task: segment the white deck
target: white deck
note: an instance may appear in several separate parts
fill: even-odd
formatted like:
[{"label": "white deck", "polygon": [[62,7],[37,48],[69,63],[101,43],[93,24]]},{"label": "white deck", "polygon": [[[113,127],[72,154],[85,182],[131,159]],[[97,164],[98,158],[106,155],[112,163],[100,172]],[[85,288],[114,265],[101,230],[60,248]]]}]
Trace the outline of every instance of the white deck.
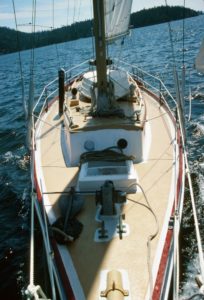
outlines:
[{"label": "white deck", "polygon": [[[122,209],[125,216],[125,223],[129,224],[130,234],[121,240],[117,237],[106,243],[98,243],[94,241],[94,235],[99,223],[95,220],[96,212],[96,208],[94,196],[86,196],[85,206],[77,218],[83,223],[84,227],[82,233],[78,239],[66,247],[71,256],[83,290],[86,300],[93,300],[99,299],[100,276],[102,271],[107,270],[125,270],[128,275],[130,290],[129,290],[131,298],[124,298],[135,300],[144,300],[147,295],[149,286],[148,257],[147,241],[149,236],[155,233],[156,227],[156,222],[141,191],[136,192],[138,193],[128,195],[128,200]],[[154,141],[150,146],[149,153],[147,160],[143,162],[134,164],[139,179],[139,183],[144,190],[150,204],[158,220],[159,228],[159,232],[155,239],[151,242],[151,255],[150,262],[152,271],[153,281],[155,281],[165,240],[174,199],[176,182],[175,177],[179,170],[175,172],[174,135],[173,124],[165,110],[154,100],[147,94],[143,92],[147,110],[146,122],[151,126],[151,135],[148,135],[149,142]],[[63,117],[59,118],[57,113],[58,109],[56,101],[42,119],[46,122],[41,122],[39,126],[39,134],[36,145],[36,165],[38,177],[38,182],[42,181],[43,192],[58,192],[69,191],[70,187],[75,186],[78,178],[78,167],[67,167],[61,148],[62,123]],[[47,194],[43,197],[51,224],[54,220],[59,215],[58,204],[57,204],[60,194]],[[78,291],[73,291],[76,295]]]}]

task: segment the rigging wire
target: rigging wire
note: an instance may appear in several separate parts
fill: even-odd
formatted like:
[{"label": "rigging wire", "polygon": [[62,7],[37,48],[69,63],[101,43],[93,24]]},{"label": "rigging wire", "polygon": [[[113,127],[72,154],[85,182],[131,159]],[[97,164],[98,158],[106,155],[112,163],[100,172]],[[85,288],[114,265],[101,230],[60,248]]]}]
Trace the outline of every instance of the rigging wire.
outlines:
[{"label": "rigging wire", "polygon": [[[178,74],[176,66],[175,52],[174,47],[172,32],[172,29],[169,21],[168,20],[168,24],[170,43],[172,56],[173,62],[173,71],[176,94],[177,104],[177,109],[180,110],[180,126],[182,127],[182,131],[184,136],[184,145],[186,141],[185,127],[184,108],[183,100],[182,98],[184,91],[185,72],[185,68],[183,66],[182,81],[183,79],[182,89],[181,91],[180,86]],[[167,15],[168,13],[168,9],[167,0],[165,0],[165,2],[167,10]]]},{"label": "rigging wire", "polygon": [[[201,278],[201,284],[200,291],[204,292],[203,287],[204,289],[204,261],[203,250],[200,232],[199,228],[199,224],[196,209],[194,195],[191,177],[188,161],[188,158],[186,150],[184,149],[185,150],[184,153],[186,168],[186,170],[189,186],[191,201],[193,212],[194,222],[196,234],[198,250],[198,254],[200,266]],[[184,44],[184,35],[183,38],[183,65],[185,61],[184,58],[185,51]],[[191,91],[190,93],[190,111],[189,116],[190,118],[191,110]],[[185,25],[185,24],[183,21],[183,29]],[[185,6],[185,0],[184,1],[184,8]],[[193,299],[194,295],[190,298]],[[184,28],[183,30],[183,36],[184,34]],[[185,14],[185,9],[184,12]]]},{"label": "rigging wire", "polygon": [[[179,116],[179,123],[180,123],[183,147],[185,147],[185,130],[184,109],[183,101],[184,93],[185,71],[184,62],[184,56],[183,54],[182,79],[182,88],[180,92],[180,86],[178,77],[178,73],[176,67],[175,53],[172,33],[172,29],[169,20],[168,22],[168,26],[170,42],[172,56],[173,64],[173,69],[174,81],[176,90],[177,108]],[[178,212],[176,206],[176,211],[174,217],[174,240],[173,244],[174,248],[173,263],[173,299],[176,300],[178,299],[179,289],[179,251],[178,253],[179,241],[178,237],[179,229],[179,217]],[[184,43],[184,21],[183,23],[183,45]],[[168,10],[167,0],[165,0],[165,2],[167,10]],[[176,153],[176,148],[175,150],[175,155]],[[168,16],[168,11],[167,14]]]},{"label": "rigging wire", "polygon": [[[32,5],[32,42],[30,68],[29,98],[28,123],[28,131],[27,142],[30,148],[31,144],[30,139],[31,139],[32,117],[32,112],[34,100],[34,72],[35,52],[34,48],[35,44],[35,34],[36,12],[36,0],[33,0]],[[39,295],[40,293],[41,297],[45,298],[45,295],[40,287],[41,286],[35,286],[34,283],[34,196],[32,193],[31,199],[32,197],[31,214],[31,236],[30,263],[30,280],[29,285],[27,289],[27,296],[32,295],[35,299],[39,299]],[[55,293],[53,293],[53,299],[55,299]],[[52,291],[54,291],[54,287],[52,287]]]},{"label": "rigging wire", "polygon": [[[172,30],[170,22],[168,20],[167,25],[168,23],[168,27],[170,42],[171,50],[173,62],[173,68],[176,69],[176,66],[175,53],[173,39]],[[168,7],[167,0],[165,0],[165,4],[167,9],[167,16],[168,14]]]},{"label": "rigging wire", "polygon": [[70,5],[69,0],[67,0],[67,25],[68,27],[69,15],[69,7]]},{"label": "rigging wire", "polygon": [[52,0],[52,28],[54,29],[55,28],[54,17],[55,17],[54,14],[55,9],[54,0]]},{"label": "rigging wire", "polygon": [[[184,99],[185,101],[185,84],[186,80],[185,79],[186,75],[185,58],[185,27],[185,0],[182,1],[184,1],[183,4],[183,31],[182,38],[183,44],[182,55],[183,59],[182,70],[182,78],[181,97],[181,101],[183,114],[185,114]],[[184,127],[185,129],[185,117],[183,117]]]},{"label": "rigging wire", "polygon": [[[183,8],[184,6],[183,13],[183,40],[182,38],[183,42],[183,47],[182,51],[183,55],[183,68],[182,66],[183,74],[184,77],[185,73],[185,0],[182,1],[184,1]],[[188,95],[189,99],[189,112],[188,121],[190,121],[191,117],[191,106],[192,102],[191,104],[192,97],[190,83],[190,74],[189,76],[189,97]],[[184,85],[183,88],[183,97],[185,97],[184,89]]]},{"label": "rigging wire", "polygon": [[[29,93],[28,118],[28,132],[27,141],[29,148],[31,145],[31,139],[32,117],[32,112],[34,100],[34,73],[35,51],[35,34],[36,12],[36,0],[33,0],[32,5],[32,44],[30,62],[30,72]],[[26,292],[28,297],[29,296],[30,296],[35,299],[39,299],[39,294],[41,297],[41,299],[46,297],[42,290],[40,286],[35,286],[34,283],[34,196],[32,193],[31,198],[32,199],[31,206],[31,234],[30,241],[31,239],[30,258],[30,280],[29,285]]]},{"label": "rigging wire", "polygon": [[[93,57],[93,61],[96,61],[95,52],[95,46],[94,31],[94,25],[93,10],[93,5],[92,0],[90,0],[90,11],[91,9],[90,15],[92,16],[91,27],[91,36],[92,48],[91,48]],[[92,74],[94,80],[96,80],[97,74],[95,71],[94,65],[95,64],[91,65],[91,71],[93,72],[93,76]]]},{"label": "rigging wire", "polygon": [[[55,2],[56,1],[52,0],[52,27],[54,31],[55,28]],[[57,43],[55,43],[55,47],[57,56],[59,69],[60,69],[61,64],[60,61],[59,51]]]},{"label": "rigging wire", "polygon": [[76,1],[74,1],[73,15],[72,24],[76,23],[75,22],[76,8]]},{"label": "rigging wire", "polygon": [[26,140],[28,149],[32,148],[31,147],[31,142],[32,122],[32,113],[34,102],[34,75],[35,55],[35,34],[36,14],[36,0],[33,0],[32,5],[32,22],[31,43],[30,62],[30,73],[29,90],[29,94],[28,113],[28,125],[27,136]]},{"label": "rigging wire", "polygon": [[189,84],[189,110],[188,121],[192,120],[191,119],[192,107],[192,94],[191,87]]},{"label": "rigging wire", "polygon": [[[74,30],[76,35],[77,30],[76,26],[77,20],[76,15],[77,17],[77,9],[78,11],[78,20],[81,12],[81,0],[80,0],[78,9],[77,7],[78,3],[77,1],[74,1],[73,6],[73,15],[72,19],[69,13],[72,9],[72,5],[70,4],[69,0],[67,2],[67,21],[68,37],[68,41],[70,41],[72,40],[72,36],[71,31]],[[72,62],[73,64],[73,58],[71,54],[70,56],[67,50],[67,52],[65,61],[67,62],[68,60],[68,65],[70,69]],[[69,43],[68,46],[69,48]]]},{"label": "rigging wire", "polygon": [[[200,269],[202,280],[202,284],[201,288],[203,289],[204,285],[204,259],[203,254],[202,243],[200,233],[199,226],[196,209],[194,196],[192,183],[189,165],[188,161],[188,157],[186,148],[185,131],[183,120],[184,118],[183,114],[182,107],[179,107],[179,102],[178,104],[178,114],[181,132],[182,143],[184,156],[184,160],[186,169],[187,181],[188,179],[190,194],[191,202],[193,213],[194,223],[196,235],[198,250],[199,261],[200,265]],[[168,21],[170,39],[171,43],[173,59],[174,64],[173,69],[174,67],[175,80],[177,92],[177,99],[180,100],[181,94],[180,96],[179,88],[178,75],[176,71],[175,62],[175,57],[173,43],[171,29],[169,22]],[[183,50],[183,64],[184,62],[184,48]],[[193,299],[195,295],[194,295],[189,299]],[[184,44],[184,35],[183,37],[183,46]],[[167,1],[165,0],[166,4],[167,6]],[[184,6],[185,4],[185,0],[184,1]],[[183,25],[185,24],[184,22]]]},{"label": "rigging wire", "polygon": [[183,54],[183,67],[185,64],[185,0],[184,0],[183,9],[183,40],[182,38],[183,42],[183,52],[182,50]]},{"label": "rigging wire", "polygon": [[69,14],[70,10],[70,2],[71,1],[67,0],[67,21],[66,25],[67,29],[67,39],[68,43],[66,43],[66,46],[67,48],[65,52],[66,52],[65,57],[65,64],[68,64],[68,69],[71,68],[71,55],[69,55],[70,51],[70,46],[69,42],[71,39],[71,24],[69,24],[69,20],[70,18]]},{"label": "rigging wire", "polygon": [[81,9],[81,0],[79,0],[79,4],[78,13],[78,21],[80,19]]},{"label": "rigging wire", "polygon": [[21,55],[20,47],[19,34],[17,21],[15,5],[14,0],[12,0],[13,10],[15,22],[16,29],[17,41],[18,51],[18,55],[20,71],[21,83],[22,99],[22,100],[24,111],[26,121],[28,118],[28,110],[25,98],[25,97],[24,80],[22,64]]},{"label": "rigging wire", "polygon": [[[50,243],[49,234],[48,223],[45,206],[44,199],[44,197],[42,197],[42,212],[45,232],[46,243],[49,251],[49,255],[47,256],[48,262],[48,267],[50,279],[51,284],[52,300],[56,300],[56,293],[54,277],[53,260],[53,255]],[[41,190],[43,194],[43,192],[42,181],[40,182],[41,186]]]},{"label": "rigging wire", "polygon": [[[95,58],[95,50],[94,35],[94,24],[93,15],[93,11],[92,0],[90,0],[90,15],[92,16],[91,27],[91,37],[92,47],[91,51],[92,49],[93,61]],[[93,77],[97,75],[95,74],[94,76],[94,68],[92,65]]]},{"label": "rigging wire", "polygon": [[77,3],[79,2],[75,1],[74,2],[73,17],[72,23],[73,27],[74,30],[76,35],[77,35],[77,26],[76,28],[77,24],[76,25],[77,21],[76,17],[77,11]]},{"label": "rigging wire", "polygon": [[[27,144],[29,148],[31,145],[31,135],[32,117],[32,113],[34,97],[34,41],[33,30],[35,33],[35,27],[36,7],[36,2],[37,1],[33,0],[32,5],[32,47],[31,52],[30,73],[29,92],[28,121],[28,129]],[[31,287],[34,286],[34,246],[33,242],[34,238],[34,207],[33,194],[31,197],[32,200],[31,205],[31,238],[30,259],[30,282],[29,284]]]}]

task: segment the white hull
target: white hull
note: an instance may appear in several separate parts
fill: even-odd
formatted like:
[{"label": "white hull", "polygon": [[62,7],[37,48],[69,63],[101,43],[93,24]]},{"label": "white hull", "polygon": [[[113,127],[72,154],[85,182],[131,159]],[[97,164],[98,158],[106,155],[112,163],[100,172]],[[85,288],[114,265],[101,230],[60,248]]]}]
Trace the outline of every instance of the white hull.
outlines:
[{"label": "white hull", "polygon": [[[141,87],[143,102],[139,117],[130,122],[124,119],[96,118],[85,119],[75,107],[80,106],[82,111],[89,104],[78,101],[76,106],[69,106],[71,94],[68,87],[67,100],[67,109],[62,117],[58,115],[58,100],[54,101],[47,112],[43,111],[41,117],[37,120],[34,139],[35,148],[33,154],[34,171],[33,178],[37,192],[38,201],[42,200],[48,217],[48,221],[51,226],[62,214],[59,203],[61,198],[66,197],[73,186],[76,191],[83,193],[84,205],[76,218],[83,224],[83,229],[80,235],[76,240],[65,245],[59,245],[54,240],[55,263],[61,270],[58,274],[67,299],[86,300],[106,299],[101,295],[105,289],[108,271],[115,270],[120,272],[123,284],[123,289],[129,292],[123,299],[168,299],[174,254],[172,245],[173,241],[173,229],[170,225],[176,208],[179,213],[179,224],[182,216],[184,189],[184,163],[179,129],[175,129],[175,119],[164,102],[158,97],[150,92],[146,88]],[[103,169],[103,176],[98,173],[98,169],[89,171],[83,163],[79,169],[80,155],[87,150],[83,146],[89,141],[88,146],[93,147],[90,141],[94,142],[94,151],[117,145],[117,140],[125,139],[128,143],[123,152],[128,156],[133,155],[133,166],[124,171],[122,166],[116,173],[117,165],[108,169],[113,175],[107,172],[107,164]],[[116,204],[115,216],[107,217],[100,214],[100,206],[95,205],[95,191],[98,191],[105,180],[110,180],[114,182],[117,189],[127,193],[127,201],[123,204]],[[131,106],[135,112],[138,105],[135,101],[121,102],[126,114],[130,113]],[[121,237],[117,230],[120,213],[125,214],[125,220],[121,222],[125,229]],[[99,238],[102,221],[104,221],[107,237]],[[150,243],[150,236],[155,234],[155,238]],[[70,126],[70,120],[77,126]],[[158,233],[154,234],[158,225]]]}]

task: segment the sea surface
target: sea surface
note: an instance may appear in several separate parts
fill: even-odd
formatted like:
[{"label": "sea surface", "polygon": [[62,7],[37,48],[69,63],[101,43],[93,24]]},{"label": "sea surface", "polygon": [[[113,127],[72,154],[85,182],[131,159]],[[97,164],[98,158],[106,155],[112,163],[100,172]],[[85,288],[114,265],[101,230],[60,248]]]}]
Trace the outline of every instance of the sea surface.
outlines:
[{"label": "sea surface", "polygon": [[[25,146],[26,130],[26,123],[22,101],[22,82],[20,74],[19,59],[18,53],[0,56],[0,186],[0,299],[23,299],[24,290],[28,283],[29,267],[30,201],[30,181],[29,152]],[[139,66],[155,75],[160,75],[170,91],[174,94],[173,66],[174,62],[180,75],[183,58],[186,68],[185,105],[187,141],[187,147],[193,182],[197,211],[200,225],[201,235],[204,241],[204,115],[204,75],[198,73],[194,67],[195,58],[204,35],[204,15],[180,21],[146,27],[132,30],[130,37],[126,38],[124,42],[111,45],[109,49],[109,55]],[[67,69],[88,59],[93,57],[93,40],[88,38],[52,46],[36,49],[34,53],[35,66],[34,71],[35,100],[37,99],[44,85],[56,77],[59,68]],[[200,271],[190,198],[187,189],[185,205],[181,244],[181,270],[180,299],[186,299],[198,291],[195,281],[195,277]],[[23,51],[21,55],[22,70],[25,98],[28,102],[29,92],[31,57],[31,51]],[[189,121],[190,102],[193,110]],[[189,92],[193,101],[189,101]]]}]

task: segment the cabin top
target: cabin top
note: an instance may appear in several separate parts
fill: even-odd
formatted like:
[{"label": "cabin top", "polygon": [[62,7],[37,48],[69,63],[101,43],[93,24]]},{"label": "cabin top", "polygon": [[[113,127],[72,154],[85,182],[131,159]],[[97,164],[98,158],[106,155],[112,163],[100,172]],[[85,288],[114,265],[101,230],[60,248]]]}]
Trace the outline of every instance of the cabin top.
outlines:
[{"label": "cabin top", "polygon": [[[93,108],[93,103],[91,103],[91,100],[86,93],[86,97],[83,92],[83,79],[82,82],[74,82],[66,93],[65,100],[65,112],[66,124],[69,128],[70,132],[87,131],[102,129],[118,129],[122,128],[128,130],[141,130],[143,129],[146,116],[145,105],[137,89],[136,83],[134,82],[135,86],[135,90],[131,95],[129,92],[121,97],[114,100],[114,105],[113,114],[105,116],[99,118],[90,113]],[[118,111],[122,111],[124,114],[117,114]],[[85,79],[87,85],[87,77]]]}]

